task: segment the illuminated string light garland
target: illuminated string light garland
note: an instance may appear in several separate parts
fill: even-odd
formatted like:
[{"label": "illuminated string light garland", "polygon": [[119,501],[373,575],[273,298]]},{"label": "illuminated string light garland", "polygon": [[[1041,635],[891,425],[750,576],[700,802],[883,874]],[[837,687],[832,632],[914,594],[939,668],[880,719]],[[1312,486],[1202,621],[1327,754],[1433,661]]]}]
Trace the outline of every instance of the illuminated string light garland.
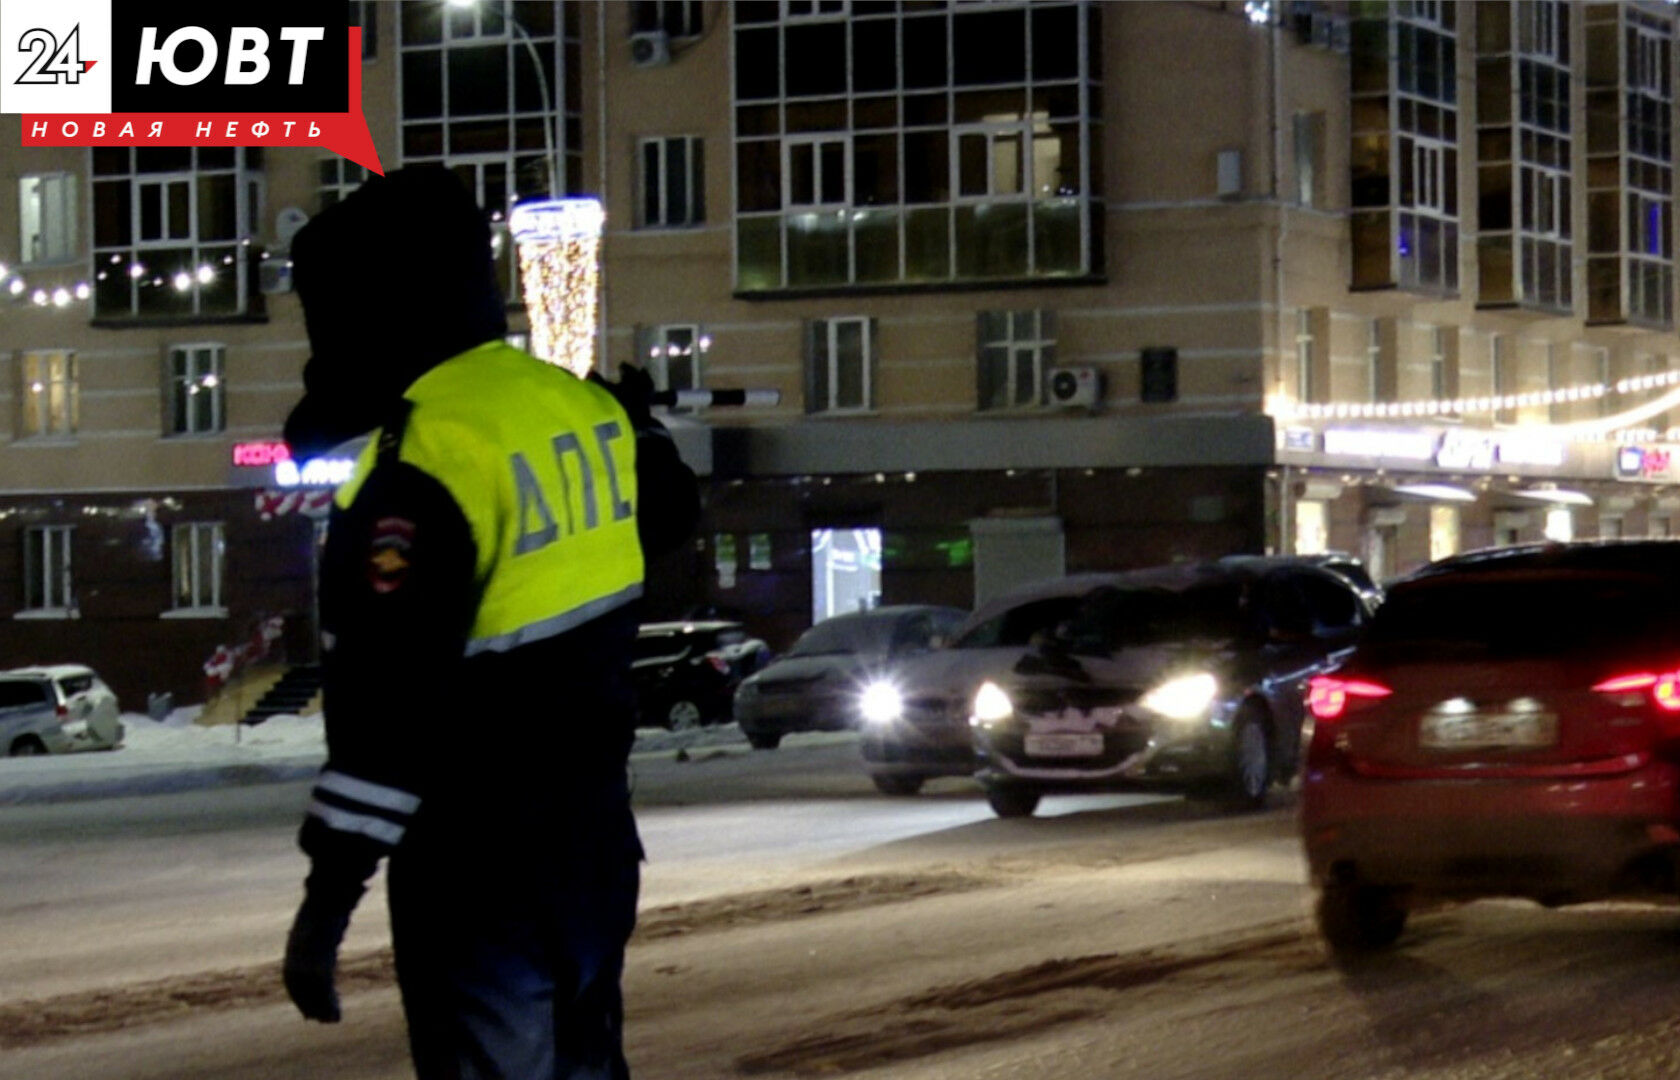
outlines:
[{"label": "illuminated string light garland", "polygon": [[[206,262],[189,269],[181,269],[164,276],[137,260],[129,262],[125,270],[121,270],[124,258],[121,254],[110,254],[108,265],[94,273],[95,281],[107,281],[113,273],[124,273],[141,288],[171,287],[178,291],[189,291],[195,284],[207,287],[215,284],[225,271],[220,268],[235,268],[236,256],[232,253],[221,256],[218,263]],[[73,301],[86,301],[93,295],[93,284],[86,280],[78,280],[71,284],[49,288],[40,286],[32,289],[22,270],[0,263],[0,290],[12,299],[20,302],[25,300],[38,307],[65,308]],[[252,241],[248,238],[239,241],[241,247],[249,247]]]},{"label": "illuminated string light garland", "polygon": [[531,201],[514,206],[508,224],[517,246],[523,289],[530,320],[532,354],[583,377],[594,367],[600,244],[605,213],[599,200],[584,198]]},{"label": "illuminated string light garland", "polygon": [[1615,384],[1593,383],[1515,394],[1490,395],[1443,399],[1420,399],[1390,402],[1356,402],[1302,403],[1280,397],[1270,401],[1270,412],[1283,419],[1353,419],[1469,415],[1598,399],[1612,393],[1620,395],[1680,386],[1680,370],[1618,380]]}]

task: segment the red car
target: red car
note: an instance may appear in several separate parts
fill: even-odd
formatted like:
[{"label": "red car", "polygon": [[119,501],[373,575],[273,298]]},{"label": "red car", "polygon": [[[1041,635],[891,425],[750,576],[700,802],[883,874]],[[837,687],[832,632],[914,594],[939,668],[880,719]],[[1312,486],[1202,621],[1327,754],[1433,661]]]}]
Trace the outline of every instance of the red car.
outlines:
[{"label": "red car", "polygon": [[1384,947],[1400,938],[1409,909],[1434,898],[1525,897],[1552,906],[1641,893],[1674,896],[1680,837],[1680,541],[1615,541],[1522,546],[1463,555],[1430,565],[1390,588],[1364,639],[1337,670],[1309,682],[1310,740],[1303,773],[1302,826],[1322,934],[1333,950],[1347,952]]}]

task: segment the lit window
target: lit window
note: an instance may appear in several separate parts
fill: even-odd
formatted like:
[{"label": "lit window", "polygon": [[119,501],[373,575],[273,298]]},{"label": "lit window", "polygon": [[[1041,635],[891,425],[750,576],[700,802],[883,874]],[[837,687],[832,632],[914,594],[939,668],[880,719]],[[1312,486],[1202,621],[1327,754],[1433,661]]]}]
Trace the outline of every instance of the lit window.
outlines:
[{"label": "lit window", "polygon": [[185,523],[174,525],[172,532],[173,558],[173,598],[175,610],[220,610],[223,605],[223,581],[225,550],[224,525],[217,523]]},{"label": "lit window", "polygon": [[76,353],[66,350],[25,351],[20,357],[20,378],[19,397],[21,404],[18,438],[61,437],[74,435],[79,419],[79,396]]},{"label": "lit window", "polygon": [[1546,511],[1544,530],[1544,535],[1549,541],[1568,542],[1574,539],[1572,512],[1568,508],[1554,507]]},{"label": "lit window", "polygon": [[20,257],[26,263],[63,261],[74,258],[78,252],[76,241],[77,178],[70,172],[23,176],[19,181]]},{"label": "lit window", "polygon": [[1294,552],[1299,555],[1323,554],[1328,549],[1328,519],[1326,503],[1318,500],[1300,500],[1295,505],[1295,541]]},{"label": "lit window", "polygon": [[167,396],[171,413],[166,420],[165,433],[171,435],[201,434],[223,431],[225,426],[224,346],[216,344],[170,346],[167,363]]},{"label": "lit window", "polygon": [[1297,316],[1295,368],[1295,385],[1296,401],[1309,404],[1315,400],[1315,386],[1313,377],[1315,340],[1312,328],[1312,312],[1307,309],[1298,309]]},{"label": "lit window", "polygon": [[1460,510],[1452,506],[1435,505],[1430,508],[1430,557],[1432,561],[1442,559],[1457,553],[1460,545]]}]

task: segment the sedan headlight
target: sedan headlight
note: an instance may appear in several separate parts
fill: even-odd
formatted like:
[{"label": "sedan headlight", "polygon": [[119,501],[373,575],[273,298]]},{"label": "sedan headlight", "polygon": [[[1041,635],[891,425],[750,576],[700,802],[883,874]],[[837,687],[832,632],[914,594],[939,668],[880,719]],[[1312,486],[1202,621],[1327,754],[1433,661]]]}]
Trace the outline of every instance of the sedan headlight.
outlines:
[{"label": "sedan headlight", "polygon": [[902,696],[896,687],[885,681],[875,681],[865,687],[859,701],[859,710],[864,721],[869,724],[884,725],[897,721],[903,714],[903,703]]},{"label": "sedan headlight", "polygon": [[1217,680],[1212,674],[1198,673],[1172,679],[1156,687],[1143,696],[1140,703],[1144,708],[1171,719],[1191,720],[1203,717],[1219,691]]},{"label": "sedan headlight", "polygon": [[1015,710],[1009,694],[994,682],[988,680],[980,686],[974,698],[972,720],[976,725],[986,725],[998,723],[1012,717]]}]

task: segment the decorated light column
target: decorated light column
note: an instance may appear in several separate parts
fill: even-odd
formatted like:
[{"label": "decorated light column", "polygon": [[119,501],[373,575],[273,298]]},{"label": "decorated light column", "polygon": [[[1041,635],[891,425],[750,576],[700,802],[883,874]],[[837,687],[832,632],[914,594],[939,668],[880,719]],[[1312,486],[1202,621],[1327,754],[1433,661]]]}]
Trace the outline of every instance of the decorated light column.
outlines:
[{"label": "decorated light column", "polygon": [[534,200],[514,206],[508,224],[517,246],[523,290],[531,329],[531,353],[582,378],[594,367],[601,236],[605,215],[600,201],[592,198]]}]

